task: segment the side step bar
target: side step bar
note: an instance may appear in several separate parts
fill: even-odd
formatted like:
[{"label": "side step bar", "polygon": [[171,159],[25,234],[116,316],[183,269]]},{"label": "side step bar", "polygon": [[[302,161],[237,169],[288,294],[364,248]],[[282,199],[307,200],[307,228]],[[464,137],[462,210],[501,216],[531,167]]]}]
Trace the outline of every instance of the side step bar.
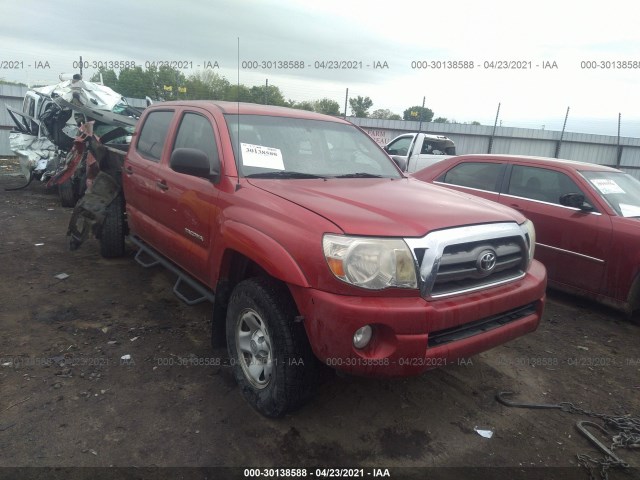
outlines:
[{"label": "side step bar", "polygon": [[172,291],[177,297],[188,305],[195,305],[207,301],[214,303],[215,299],[215,294],[209,290],[206,286],[189,276],[173,263],[165,258],[137,237],[129,236],[129,240],[139,249],[134,258],[136,262],[145,268],[149,268],[160,265],[173,273],[178,277]]}]

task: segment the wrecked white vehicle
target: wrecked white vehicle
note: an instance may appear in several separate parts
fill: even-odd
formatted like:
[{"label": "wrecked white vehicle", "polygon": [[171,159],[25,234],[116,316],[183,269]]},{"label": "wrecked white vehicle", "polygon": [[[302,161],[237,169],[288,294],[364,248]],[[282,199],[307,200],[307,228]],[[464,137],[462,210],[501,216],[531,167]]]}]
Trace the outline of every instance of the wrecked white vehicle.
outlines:
[{"label": "wrecked white vehicle", "polygon": [[15,124],[10,136],[10,147],[19,158],[22,172],[28,182],[19,188],[24,188],[35,179],[46,182],[49,187],[57,185],[62,205],[72,207],[83,194],[86,188],[87,170],[95,160],[88,145],[87,139],[94,136],[103,142],[126,147],[141,111],[128,105],[124,97],[104,85],[82,80],[79,74],[56,85],[30,89],[25,96],[22,111],[6,107]]}]

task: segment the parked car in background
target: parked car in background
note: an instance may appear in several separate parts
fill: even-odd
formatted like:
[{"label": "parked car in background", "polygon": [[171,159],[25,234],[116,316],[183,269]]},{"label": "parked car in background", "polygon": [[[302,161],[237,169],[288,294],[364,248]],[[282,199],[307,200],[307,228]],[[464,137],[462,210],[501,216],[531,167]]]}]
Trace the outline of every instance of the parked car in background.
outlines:
[{"label": "parked car in background", "polygon": [[519,210],[534,223],[537,237],[535,255],[547,268],[549,285],[559,289],[583,295],[625,311],[638,322],[640,306],[640,181],[621,171],[601,165],[548,158],[502,155],[464,155],[445,160],[415,173],[415,178],[479,196]]},{"label": "parked car in background", "polygon": [[390,141],[384,148],[398,166],[402,170],[408,173],[412,173],[456,154],[454,142],[446,136],[421,133],[407,133],[399,136]]}]

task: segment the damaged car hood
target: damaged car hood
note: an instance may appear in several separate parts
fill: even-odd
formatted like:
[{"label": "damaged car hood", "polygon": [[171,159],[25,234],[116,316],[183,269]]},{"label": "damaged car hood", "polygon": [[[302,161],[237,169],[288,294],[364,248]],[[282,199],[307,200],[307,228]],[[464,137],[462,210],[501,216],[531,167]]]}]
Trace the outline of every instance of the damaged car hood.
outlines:
[{"label": "damaged car hood", "polygon": [[[15,124],[14,128],[10,135],[10,148],[20,158],[21,170],[28,182],[34,177],[44,181],[57,176],[68,167],[67,157],[80,133],[79,126],[91,121],[96,121],[96,127],[103,126],[101,135],[108,134],[109,127],[122,127],[131,130],[136,124],[141,111],[127,104],[123,96],[107,86],[77,78],[63,81],[57,84],[29,89],[26,96],[30,101],[30,108],[25,106],[23,111],[6,107]],[[130,141],[124,131],[125,142]]]},{"label": "damaged car hood", "polygon": [[100,84],[83,80],[67,80],[55,85],[33,88],[34,92],[41,94],[52,99],[61,98],[67,102],[78,105],[89,106],[98,110],[108,111],[112,111],[120,106],[126,106],[126,101],[122,96],[110,88]]}]

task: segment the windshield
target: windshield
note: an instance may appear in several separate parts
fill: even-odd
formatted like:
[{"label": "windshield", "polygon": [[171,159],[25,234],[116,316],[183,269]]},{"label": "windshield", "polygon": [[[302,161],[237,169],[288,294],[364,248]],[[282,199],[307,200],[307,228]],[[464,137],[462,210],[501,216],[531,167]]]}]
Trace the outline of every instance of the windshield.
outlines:
[{"label": "windshield", "polygon": [[[326,121],[254,115],[230,115],[225,116],[232,139],[235,157],[240,159],[239,164],[240,174],[246,177],[271,178],[311,178],[346,177],[369,178],[374,177],[401,178],[400,174],[393,163],[371,138],[352,125]],[[238,149],[238,128],[240,147]]]},{"label": "windshield", "polygon": [[595,189],[620,216],[629,217],[640,217],[640,181],[633,177],[625,173],[619,172],[609,172],[583,171],[581,173],[591,184]]}]

